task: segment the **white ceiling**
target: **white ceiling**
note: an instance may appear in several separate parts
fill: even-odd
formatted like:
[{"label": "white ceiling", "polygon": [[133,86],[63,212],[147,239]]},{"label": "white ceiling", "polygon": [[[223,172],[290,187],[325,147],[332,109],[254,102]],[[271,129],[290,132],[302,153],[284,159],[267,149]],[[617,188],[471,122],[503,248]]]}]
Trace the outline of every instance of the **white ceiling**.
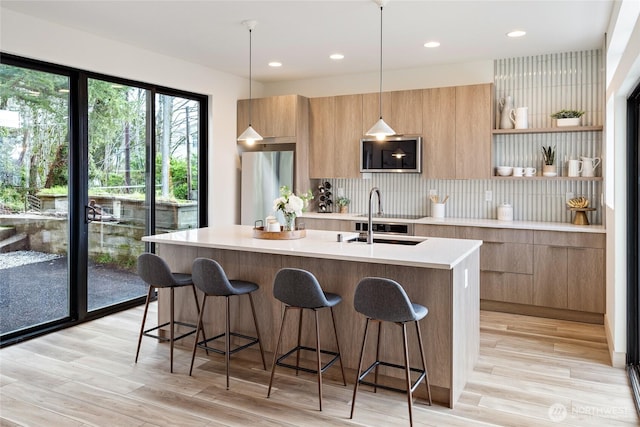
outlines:
[{"label": "white ceiling", "polygon": [[[127,1],[84,0],[80,1],[22,1],[1,0],[2,7],[153,51],[248,78],[249,64],[249,34],[242,21],[253,18],[259,22],[253,32],[253,79],[264,82],[292,80],[377,71],[379,67],[380,10],[372,0],[226,1],[169,1],[165,0]],[[383,11],[384,69],[422,68],[434,64],[453,63],[600,48],[615,0],[472,0],[468,1],[456,0],[390,0]],[[525,29],[528,35],[517,40],[504,35],[514,29]],[[442,44],[437,49],[425,49],[422,44],[433,39]],[[339,62],[330,60],[329,55],[336,52],[344,54],[346,58]],[[274,59],[285,64],[276,70],[266,64]]]}]

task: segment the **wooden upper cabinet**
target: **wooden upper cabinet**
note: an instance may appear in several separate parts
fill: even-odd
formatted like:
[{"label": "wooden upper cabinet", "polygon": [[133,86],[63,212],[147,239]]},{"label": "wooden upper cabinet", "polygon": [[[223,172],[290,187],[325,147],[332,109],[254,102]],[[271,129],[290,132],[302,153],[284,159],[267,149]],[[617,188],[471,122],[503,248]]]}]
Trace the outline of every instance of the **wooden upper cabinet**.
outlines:
[{"label": "wooden upper cabinet", "polygon": [[[298,109],[299,96],[295,95],[285,95],[279,96],[251,99],[251,123],[254,129],[263,137],[295,137],[297,129]],[[239,135],[246,129],[249,124],[249,100],[239,100],[237,104],[237,135]]]},{"label": "wooden upper cabinet", "polygon": [[456,178],[461,179],[486,179],[491,177],[491,154],[492,132],[491,114],[492,108],[492,95],[491,84],[461,86],[456,87],[456,112],[455,116],[456,130]]},{"label": "wooden upper cabinet", "polygon": [[456,179],[456,131],[454,118],[456,110],[456,91],[455,87],[423,89],[423,141],[422,166],[423,174],[426,178],[441,179]]},{"label": "wooden upper cabinet", "polygon": [[360,178],[360,139],[362,138],[361,127],[363,113],[362,104],[362,95],[347,95],[335,97],[335,114],[334,118],[335,134],[335,144],[333,153],[327,153],[336,161],[334,175],[329,177],[344,178]]},{"label": "wooden upper cabinet", "polygon": [[324,178],[333,177],[335,172],[334,155],[335,130],[334,126],[335,104],[335,97],[322,97],[320,98],[310,98],[309,103],[309,174],[310,178]]},{"label": "wooden upper cabinet", "polygon": [[362,95],[347,95],[332,97],[314,98],[310,99],[310,113],[309,117],[310,133],[310,151],[309,166],[311,178],[356,178],[360,177],[359,168],[359,142],[362,136],[361,130],[362,116]]},{"label": "wooden upper cabinet", "polygon": [[391,96],[391,110],[388,123],[398,134],[407,135],[421,135],[423,132],[423,90],[407,90],[405,91],[398,91],[390,92]]},{"label": "wooden upper cabinet", "polygon": [[[422,90],[408,90],[402,91],[383,92],[382,104],[382,113],[385,121],[398,135],[421,135],[423,131],[422,122]],[[380,119],[379,93],[363,94],[362,121],[362,136]]]},{"label": "wooden upper cabinet", "polygon": [[428,89],[423,89],[423,173],[425,177],[436,179],[482,179],[490,177],[491,169],[491,84],[474,85]]}]

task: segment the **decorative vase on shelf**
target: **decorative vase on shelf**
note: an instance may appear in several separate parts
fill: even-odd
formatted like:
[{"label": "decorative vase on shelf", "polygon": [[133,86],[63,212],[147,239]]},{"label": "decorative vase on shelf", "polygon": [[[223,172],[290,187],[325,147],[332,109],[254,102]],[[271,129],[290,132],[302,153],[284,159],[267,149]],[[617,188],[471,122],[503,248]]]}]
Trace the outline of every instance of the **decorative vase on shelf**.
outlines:
[{"label": "decorative vase on shelf", "polygon": [[550,165],[544,164],[542,170],[542,175],[548,177],[553,177],[557,176],[557,172],[555,163]]},{"label": "decorative vase on shelf", "polygon": [[500,129],[514,129],[514,124],[511,119],[511,111],[514,109],[513,104],[513,100],[511,96],[506,96],[500,100],[500,105],[501,109],[500,122]]}]

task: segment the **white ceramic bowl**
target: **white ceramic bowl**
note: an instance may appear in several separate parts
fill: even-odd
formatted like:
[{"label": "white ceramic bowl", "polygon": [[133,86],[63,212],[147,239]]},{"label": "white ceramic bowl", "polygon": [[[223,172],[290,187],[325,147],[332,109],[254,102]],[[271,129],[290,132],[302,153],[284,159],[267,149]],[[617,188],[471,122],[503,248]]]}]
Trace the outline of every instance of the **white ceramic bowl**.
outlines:
[{"label": "white ceramic bowl", "polygon": [[499,176],[509,176],[511,175],[513,171],[513,167],[507,166],[498,166],[497,168],[497,172]]}]

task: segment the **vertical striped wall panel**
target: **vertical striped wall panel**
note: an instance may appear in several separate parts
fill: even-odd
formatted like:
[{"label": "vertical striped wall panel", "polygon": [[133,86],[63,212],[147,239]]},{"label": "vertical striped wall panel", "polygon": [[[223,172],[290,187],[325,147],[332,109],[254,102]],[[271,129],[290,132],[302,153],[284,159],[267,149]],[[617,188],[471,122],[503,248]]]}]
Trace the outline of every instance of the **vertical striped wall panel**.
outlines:
[{"label": "vertical striped wall panel", "polygon": [[[445,209],[446,217],[488,219],[497,218],[497,207],[504,201],[514,206],[514,219],[523,221],[572,222],[572,213],[566,209],[566,200],[573,196],[586,196],[596,210],[587,214],[592,224],[602,224],[603,181],[522,179],[456,180],[437,180],[425,179],[419,174],[376,174],[363,174],[363,179],[327,179],[334,187],[334,195],[342,193],[353,201],[349,209],[353,212],[366,212],[369,190],[375,186],[381,189],[384,212],[430,216],[429,190],[435,190],[440,197],[450,196]],[[529,128],[552,128],[551,113],[563,109],[585,110],[582,125],[602,125],[604,120],[603,101],[603,59],[601,50],[584,51],[495,60],[495,95],[496,101],[507,95],[513,96],[515,107],[527,106],[529,114]],[[493,164],[542,168],[541,146],[551,145],[557,148],[558,176],[566,176],[566,171],[563,166],[568,159],[599,156],[602,151],[602,132],[573,132],[563,133],[496,135],[493,142]],[[486,201],[486,191],[491,191],[492,201]],[[596,169],[596,176],[602,176],[602,165]]]}]

